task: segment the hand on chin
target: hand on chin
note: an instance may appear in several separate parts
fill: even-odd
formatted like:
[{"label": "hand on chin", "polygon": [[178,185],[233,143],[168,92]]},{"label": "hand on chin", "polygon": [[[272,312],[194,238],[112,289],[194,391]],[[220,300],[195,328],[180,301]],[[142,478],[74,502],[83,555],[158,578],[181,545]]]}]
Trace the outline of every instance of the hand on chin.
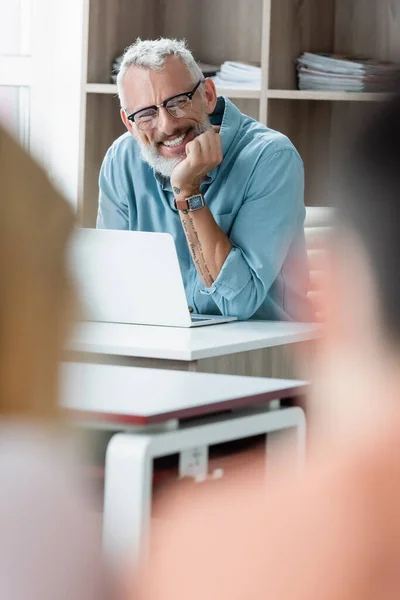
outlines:
[{"label": "hand on chin", "polygon": [[187,156],[182,156],[178,164],[174,168],[171,174],[171,184],[174,190],[181,190],[179,191],[195,189],[199,187],[201,180],[193,175],[193,168]]},{"label": "hand on chin", "polygon": [[[195,194],[197,193],[201,182],[208,173],[222,162],[222,148],[220,135],[215,130],[208,130],[191,141],[187,143],[185,147],[186,157],[176,165],[171,174],[171,185],[182,192]],[[174,192],[178,194],[181,192]]]}]

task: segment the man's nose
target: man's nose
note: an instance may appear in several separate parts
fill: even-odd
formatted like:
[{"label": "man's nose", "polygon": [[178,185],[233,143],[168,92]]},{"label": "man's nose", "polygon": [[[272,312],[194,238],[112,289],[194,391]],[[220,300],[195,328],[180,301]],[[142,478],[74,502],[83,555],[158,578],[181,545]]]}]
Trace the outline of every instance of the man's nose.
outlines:
[{"label": "man's nose", "polygon": [[177,119],[170,114],[165,107],[159,107],[158,121],[157,125],[159,132],[168,135],[172,135],[176,131],[177,125]]}]

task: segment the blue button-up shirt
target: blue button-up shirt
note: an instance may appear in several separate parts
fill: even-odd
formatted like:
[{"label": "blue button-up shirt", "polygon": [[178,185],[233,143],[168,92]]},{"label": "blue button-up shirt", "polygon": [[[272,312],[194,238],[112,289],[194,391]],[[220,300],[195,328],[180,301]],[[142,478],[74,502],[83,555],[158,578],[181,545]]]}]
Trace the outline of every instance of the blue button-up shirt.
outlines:
[{"label": "blue button-up shirt", "polygon": [[100,192],[97,227],[102,228],[171,233],[175,241],[188,303],[197,313],[232,315],[242,319],[252,318],[270,320],[305,319],[308,308],[306,296],[308,282],[307,261],[304,237],[304,173],[301,158],[288,138],[241,113],[229,99],[220,97],[211,119],[212,123],[220,126],[223,160],[219,166],[209,173],[201,188],[205,200],[217,223],[229,238],[233,246],[217,278],[210,288],[206,288],[200,279],[192,260],[178,212],[174,206],[174,197],[169,180],[158,176],[141,157],[137,141],[127,132],[117,139],[109,149],[102,164],[99,180]]}]

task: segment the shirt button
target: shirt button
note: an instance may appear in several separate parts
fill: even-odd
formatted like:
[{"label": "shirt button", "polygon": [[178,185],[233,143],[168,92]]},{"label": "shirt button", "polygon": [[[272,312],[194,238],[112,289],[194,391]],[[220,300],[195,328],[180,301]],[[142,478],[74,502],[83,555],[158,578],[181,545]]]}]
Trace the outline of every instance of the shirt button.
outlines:
[{"label": "shirt button", "polygon": [[193,307],[189,306],[189,312],[191,313],[195,312],[194,311]]}]

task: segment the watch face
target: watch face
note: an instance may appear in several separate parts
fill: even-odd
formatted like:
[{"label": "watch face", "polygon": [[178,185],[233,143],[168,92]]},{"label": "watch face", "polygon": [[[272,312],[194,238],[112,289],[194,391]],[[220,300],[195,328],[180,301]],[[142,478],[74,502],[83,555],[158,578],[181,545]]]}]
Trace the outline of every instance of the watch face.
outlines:
[{"label": "watch face", "polygon": [[203,198],[201,194],[199,194],[188,198],[188,203],[191,211],[196,210],[201,208],[204,206],[204,202]]}]

